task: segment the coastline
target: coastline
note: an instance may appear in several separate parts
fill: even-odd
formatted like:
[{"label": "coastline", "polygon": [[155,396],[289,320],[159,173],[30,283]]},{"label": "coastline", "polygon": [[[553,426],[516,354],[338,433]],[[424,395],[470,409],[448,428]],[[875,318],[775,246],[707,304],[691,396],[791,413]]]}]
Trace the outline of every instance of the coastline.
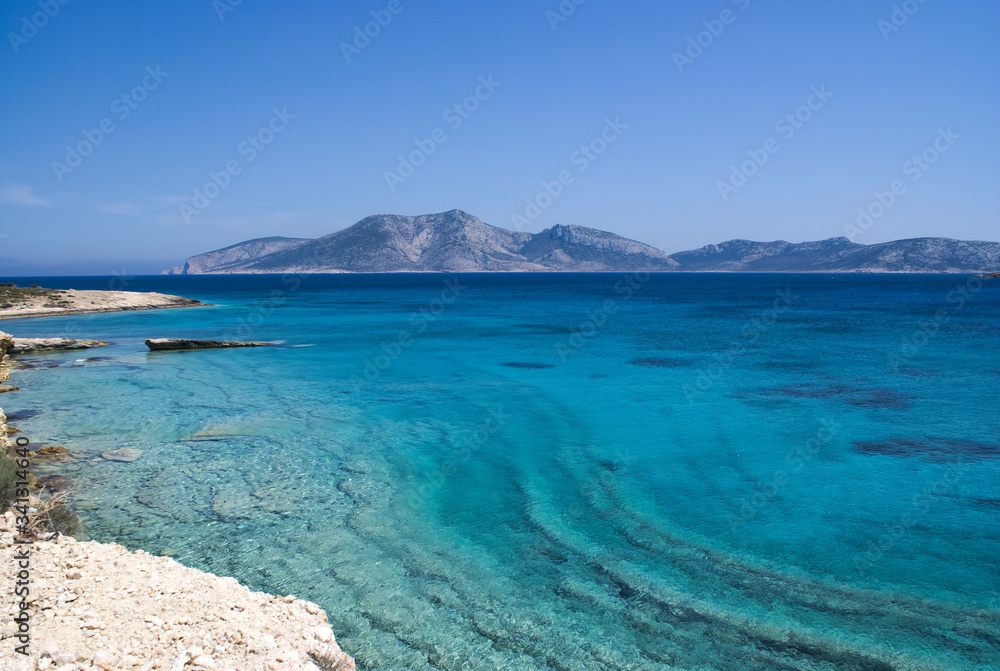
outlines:
[{"label": "coastline", "polygon": [[[172,558],[151,555],[142,550],[132,552],[117,543],[82,542],[58,533],[23,536],[13,510],[0,511],[0,557],[4,579],[0,591],[7,606],[0,624],[0,665],[6,671],[75,670],[92,671],[174,669],[233,671],[354,671],[356,662],[338,646],[325,611],[316,604],[293,597],[253,592],[232,577],[222,577],[180,564]],[[0,330],[0,382],[6,382],[10,373],[8,354],[13,351],[16,339]],[[5,413],[0,407],[0,455],[6,458],[11,447]],[[23,573],[31,586],[27,594],[17,591]],[[39,504],[33,491],[29,506]]]},{"label": "coastline", "polygon": [[[367,458],[365,446],[355,450],[337,450],[334,460],[325,454],[319,454],[314,463],[301,457],[315,454],[309,442],[317,443],[324,439],[319,433],[326,430],[324,425],[318,431],[309,433],[308,441],[299,441],[297,438],[284,439],[282,422],[286,421],[287,413],[269,414],[274,407],[281,407],[275,402],[283,394],[253,393],[242,398],[252,401],[250,404],[251,407],[267,408],[269,416],[267,426],[253,426],[239,427],[237,422],[252,422],[257,419],[251,413],[230,413],[235,404],[219,403],[220,412],[205,413],[205,423],[197,422],[190,430],[200,429],[195,441],[186,444],[185,450],[199,457],[190,460],[186,471],[175,477],[164,477],[155,489],[142,485],[133,488],[127,486],[128,477],[122,478],[120,486],[117,483],[105,490],[110,496],[115,490],[126,493],[119,500],[124,502],[135,500],[139,490],[146,490],[142,495],[150,497],[151,506],[157,506],[164,511],[183,511],[183,503],[175,504],[171,498],[183,494],[189,483],[197,482],[202,475],[206,475],[214,469],[219,473],[218,478],[212,477],[223,489],[212,489],[209,497],[200,493],[194,494],[188,501],[195,502],[207,512],[204,516],[190,516],[191,525],[175,527],[182,531],[178,534],[167,530],[172,521],[155,519],[160,516],[149,516],[138,514],[131,520],[131,513],[136,513],[140,506],[123,505],[102,523],[101,539],[127,544],[131,550],[137,547],[178,558],[180,561],[221,575],[247,576],[248,581],[254,581],[255,588],[306,595],[306,598],[327,604],[331,609],[328,612],[342,643],[348,646],[359,655],[359,662],[371,664],[371,658],[391,659],[395,655],[412,654],[409,650],[401,649],[400,652],[393,651],[392,631],[402,631],[408,640],[417,644],[411,647],[419,651],[437,652],[448,647],[448,640],[459,640],[460,635],[445,631],[441,633],[441,629],[432,629],[435,621],[429,617],[427,626],[411,619],[404,610],[410,603],[427,604],[427,600],[421,601],[423,594],[437,594],[433,590],[439,583],[456,581],[452,576],[458,576],[459,579],[463,576],[456,568],[451,565],[447,556],[429,556],[428,559],[419,556],[415,561],[407,556],[393,565],[375,568],[374,556],[356,550],[367,550],[372,544],[372,529],[377,529],[383,519],[393,521],[393,516],[379,514],[384,511],[393,512],[380,503],[390,497],[367,496],[369,491],[376,491],[375,486],[385,487],[375,478],[382,475],[382,473],[387,473],[390,478],[381,478],[381,482],[393,486],[397,480],[390,479],[394,472],[382,469],[383,467],[373,459]],[[138,349],[138,339],[147,330],[145,322],[160,322],[169,324],[183,321],[189,327],[192,325],[205,327],[198,329],[199,333],[213,334],[215,328],[225,327],[223,325],[230,321],[230,311],[239,315],[242,305],[254,299],[253,296],[240,296],[240,300],[230,300],[229,296],[223,292],[199,294],[209,301],[225,306],[224,308],[204,312],[166,313],[160,317],[125,315],[117,318],[108,317],[100,319],[77,318],[76,320],[66,320],[65,322],[54,322],[52,324],[46,324],[44,321],[21,325],[25,332],[30,332],[30,330],[63,333],[84,326],[84,321],[110,322],[103,325],[100,336],[111,340],[128,337],[124,345],[115,350],[112,356],[117,358],[121,353],[130,357]],[[788,392],[776,391],[775,394],[782,394],[770,407],[777,406],[779,403],[803,403],[812,406],[812,401],[788,401],[785,398],[802,398],[802,396],[792,396],[805,388],[807,394],[817,389],[835,390],[839,396],[851,395],[850,399],[865,393],[866,386],[852,369],[842,372],[838,367],[835,373],[851,378],[853,388],[834,386],[839,383],[831,379],[829,383],[807,384],[802,387],[783,386],[809,379],[813,374],[815,367],[812,366],[815,347],[802,348],[801,352],[775,352],[776,356],[764,356],[756,360],[769,368],[778,368],[770,364],[775,361],[796,366],[791,372],[761,382],[776,390],[790,389]],[[683,360],[666,358],[668,352],[653,352],[645,343],[634,350],[615,352],[608,359],[602,359],[599,367],[581,371],[587,375],[595,370],[630,374],[632,371],[636,377],[631,377],[633,380],[649,381],[650,383],[660,384],[660,380],[665,380],[668,366],[675,366]],[[532,332],[540,329],[535,324],[548,324],[550,305],[556,301],[547,299],[543,304],[537,306],[537,309],[523,309],[521,303],[512,303],[509,299],[496,303],[497,307],[491,306],[489,313],[502,315],[501,325],[532,325],[529,335],[512,341],[518,345],[529,342],[545,345],[567,341],[561,331],[553,335],[547,331],[539,334]],[[299,338],[298,333],[314,333],[320,329],[318,327],[331,323],[344,327],[337,330],[347,333],[348,337],[356,337],[356,333],[368,333],[354,324],[364,325],[378,319],[379,303],[358,316],[356,322],[346,322],[310,308],[308,316],[312,318],[303,318],[290,311],[278,315],[287,319],[275,330],[283,336],[286,332],[294,332],[293,343],[304,343],[311,340],[308,336]],[[747,304],[748,310],[740,316],[758,316],[755,299],[766,289],[774,290],[772,285],[781,280],[777,277],[764,277],[755,285],[743,287],[746,278],[735,278],[706,287],[705,294],[711,297],[707,305],[714,306],[723,301],[726,305],[736,304],[745,297],[751,297]],[[646,589],[647,581],[656,579],[655,571],[629,576],[632,579],[624,581],[632,591],[614,592],[609,590],[609,597],[594,605],[591,616],[589,609],[592,607],[588,604],[578,609],[573,609],[575,612],[583,611],[589,619],[588,622],[613,622],[614,613],[630,607],[631,604],[636,603],[634,596]],[[160,365],[158,366],[166,374],[150,378],[150,382],[156,382],[147,387],[162,395],[172,379],[166,372],[176,367],[177,370],[185,371],[184,375],[177,378],[192,380],[191,372],[197,374],[230,355],[207,354],[193,357],[151,357],[146,360]],[[322,370],[316,376],[308,374],[300,377],[296,374],[303,370],[298,364],[301,358],[309,362],[313,356],[319,357],[322,350],[315,349],[311,351],[287,351],[287,350],[273,352],[285,360],[297,364],[294,366],[282,367],[280,375],[268,378],[269,384],[280,380],[284,389],[295,388],[301,378],[303,387],[315,381],[329,377]],[[624,482],[624,477],[618,480],[629,462],[625,458],[631,459],[636,453],[629,456],[626,451],[616,454],[613,461],[610,453],[587,455],[588,468],[582,475],[593,475],[611,483]],[[641,326],[643,321],[654,321],[656,323],[674,325],[675,309],[669,308],[657,312],[635,309],[635,319],[615,324],[615,319],[627,319],[628,310],[623,310],[615,319],[608,317],[609,326],[616,329],[608,332],[612,338],[616,337],[615,333],[641,333]],[[259,379],[255,365],[260,360],[252,355],[232,354],[233,359],[245,359],[245,362],[235,362],[236,365],[222,367],[230,373],[236,373],[227,384],[226,389],[256,389],[255,385]],[[600,297],[610,290],[606,283],[607,275],[593,277],[590,290],[581,291],[577,302],[564,301],[565,313],[570,318],[558,321],[568,326],[572,324],[573,315],[583,315],[590,309],[595,297]],[[249,461],[249,467],[242,469],[233,456],[238,459],[248,455],[241,453],[244,445],[263,445],[263,450],[258,450],[258,454],[275,454],[274,463],[280,464],[281,462],[304,466],[281,472],[280,477],[258,477],[262,470],[257,455],[243,461]],[[498,366],[505,366],[507,361],[534,363],[543,360],[535,354],[540,354],[544,350],[524,348],[524,356],[508,356],[506,351],[500,352],[496,356],[476,357],[474,354],[468,358],[476,366],[485,368],[488,365],[502,374],[510,372]],[[691,324],[719,324],[721,333],[728,333],[727,327],[733,325],[731,313],[727,310],[721,314],[711,308],[706,311],[711,319],[702,322],[680,322],[672,333],[713,333],[711,328],[692,328]],[[574,570],[565,574],[573,577],[577,585],[604,584],[600,573],[593,583],[586,582],[592,575],[586,572],[588,569],[581,563],[584,568],[578,572],[571,557],[568,561],[557,561],[561,555],[555,555],[555,561],[549,561],[549,555],[539,551],[537,558],[529,557],[531,561],[537,561],[540,566],[556,566],[561,568],[564,562]],[[923,306],[926,298],[928,309],[943,302],[949,280],[940,279],[928,282],[914,280],[901,283],[904,288],[927,286],[935,289],[931,292],[920,294],[919,304]],[[863,307],[877,302],[881,296],[890,296],[891,301],[897,282],[881,282],[882,291],[873,294],[859,294],[855,289],[873,281],[871,278],[860,277],[848,288],[852,295],[859,296],[853,303]],[[521,569],[514,564],[509,573],[488,575],[481,584],[471,581],[463,594],[470,604],[469,612],[478,605],[477,595],[488,593],[486,588],[496,583],[494,576],[509,580],[508,584],[519,584],[507,577],[518,575],[513,572]],[[372,391],[355,392],[355,398],[345,399],[352,403],[344,403],[345,410],[373,411],[372,402],[391,395],[372,384],[369,388]],[[284,543],[284,539],[292,539],[292,534],[288,532],[303,522],[316,525],[316,520],[328,519],[330,533],[328,536],[324,527],[316,526],[318,530],[314,545],[299,542]],[[123,367],[120,370],[117,364],[96,364],[94,367],[82,369],[84,375],[93,375],[94,380],[103,380],[119,375],[119,370],[123,381],[136,375],[126,371],[135,369]],[[27,382],[29,389],[24,393],[33,394],[32,387],[50,384],[56,375],[71,381],[77,373],[70,370],[52,372],[52,377],[46,371],[31,372],[30,375],[39,375],[31,378],[27,372],[22,379]],[[328,486],[328,482],[337,482],[337,496],[345,505],[335,508],[325,505],[327,499],[299,498],[291,494],[335,488]],[[284,552],[284,556],[308,559],[281,572],[270,573],[263,577],[255,577],[256,566],[269,567],[277,564],[275,557],[279,552]],[[57,436],[71,426],[65,420],[49,423],[57,417],[39,419],[20,427],[29,429],[26,434],[32,438],[32,433],[41,434],[43,432],[33,427],[51,427],[47,431]],[[326,558],[334,556],[333,552],[325,553],[322,550],[327,548],[340,553],[340,561],[347,566],[341,568],[337,566],[336,583],[324,577],[322,573],[317,573],[318,580],[310,582],[313,567],[326,568],[333,563]],[[256,565],[244,558],[253,557],[249,552],[250,542],[262,547],[271,537],[282,540],[282,547],[272,553],[260,553],[263,560]],[[106,421],[115,416],[113,403],[99,415],[94,415],[94,418],[87,421],[94,429],[98,441],[102,432],[105,436],[112,434],[105,427],[115,425]],[[531,593],[519,603],[508,607],[506,603],[497,604],[497,618],[517,615],[529,611],[529,607],[535,606]],[[552,377],[559,369],[548,371],[528,368],[514,370],[508,379],[545,382],[544,376]],[[893,403],[895,399],[902,399],[904,404],[909,397],[906,393],[917,390],[917,386],[925,383],[923,378],[915,380],[912,386],[909,381],[917,376],[896,377],[901,381],[897,388],[894,381],[890,387],[898,389],[900,396],[894,396],[889,393],[889,403]],[[149,406],[152,409],[146,416],[153,422],[163,421],[164,409],[170,407],[167,402],[181,398],[189,390],[182,390],[179,394],[170,394],[161,401]],[[371,347],[365,343],[374,339],[367,337],[355,338],[362,342],[355,348],[329,347],[330,352],[346,350],[345,361],[357,361],[364,355],[370,356],[366,350]],[[455,301],[455,323],[467,318],[467,315],[480,315],[486,312],[473,301]],[[506,646],[504,650],[518,650],[517,639],[495,626],[486,630],[493,638],[490,639]],[[818,589],[815,597],[812,597],[813,591],[806,586],[805,593],[809,593],[811,598],[815,598],[818,603],[816,610],[810,609],[810,612],[816,612],[817,621],[824,623],[836,620],[832,616],[830,620],[825,619],[825,614],[819,614],[821,609],[838,597],[830,596],[829,600]],[[595,375],[595,381],[581,384],[579,396],[600,398],[600,390],[608,383]],[[305,417],[310,411],[324,407],[321,404],[333,394],[317,394],[315,399],[304,399],[306,402],[301,403],[295,410]],[[168,450],[165,450],[161,461],[155,462],[165,473],[179,468],[182,461]],[[646,300],[671,306],[671,297],[678,293],[665,281],[661,292]],[[364,625],[364,619],[356,619],[354,612],[360,610],[364,613],[379,612],[388,614],[381,618],[370,629]],[[540,487],[534,487],[531,493],[540,492],[542,495],[525,497],[525,509],[530,512],[535,501],[541,502],[541,505],[552,499]],[[774,565],[778,581],[784,586],[787,576],[792,578],[789,591],[797,589],[794,585],[802,585],[794,581],[795,574],[780,570],[787,565],[776,561]],[[56,409],[47,396],[35,396],[38,401],[16,406],[19,411],[23,407],[36,408],[40,410]],[[366,577],[369,575],[369,572],[378,572],[390,576],[393,573],[398,577],[397,585],[404,586],[404,589],[395,589],[388,576],[383,584],[375,584],[374,579]],[[227,446],[226,463],[216,465],[209,454],[216,452],[216,445],[223,445],[225,442],[232,442]],[[81,398],[87,395],[87,391],[73,391],[62,395],[60,406],[73,407],[74,397]],[[635,397],[627,398],[615,409],[623,411],[614,414],[618,417],[630,417],[628,405],[645,394],[641,391]],[[740,529],[752,530],[752,526],[743,523],[759,513],[752,507],[745,513],[742,510],[737,521]],[[455,343],[472,341],[467,332],[459,338],[445,342],[439,350],[437,344],[434,345],[439,351],[445,347],[449,351],[460,351]],[[849,328],[841,329],[841,324],[849,325],[857,313],[854,311],[845,314],[842,319],[833,322],[834,328],[831,330],[839,332],[842,330],[850,333]],[[677,382],[691,381],[690,374],[699,362],[696,360],[694,365],[678,367]],[[524,582],[526,592],[537,587],[537,594],[549,594],[547,582]],[[836,412],[844,412],[846,402],[839,399],[830,404],[830,406],[817,406],[836,416]],[[208,394],[190,397],[199,403],[212,400],[212,385],[216,384],[217,376],[212,376],[211,385],[204,385]],[[275,530],[281,529],[282,533],[258,532],[256,530],[265,526],[261,522],[267,517],[278,522],[274,527]],[[397,518],[404,522],[415,519],[427,508],[417,508],[412,511],[408,510]],[[463,637],[463,646],[467,644],[469,649],[474,649],[471,643],[478,634],[472,628],[457,630],[468,636],[467,642]],[[415,303],[401,304],[392,319],[405,318],[408,310],[412,310]],[[497,490],[518,492],[515,479],[506,482],[498,482]],[[408,594],[405,590],[412,583],[415,594],[405,600],[393,601],[392,593]],[[137,523],[144,518],[150,523],[139,527],[135,533],[123,529],[119,532],[119,526]],[[617,654],[617,649],[629,650],[625,634],[622,643],[608,643],[609,657],[612,650]],[[496,328],[496,322],[483,323],[473,334],[491,333]],[[179,436],[190,436],[188,427],[183,427],[183,430],[169,434],[164,442],[175,442]],[[476,386],[471,385],[467,387],[448,384],[449,388],[439,398],[445,398],[454,395],[452,390],[474,389]],[[295,488],[295,483],[304,481],[303,474],[319,484],[301,490]],[[782,342],[781,334],[787,332],[779,320],[770,335],[775,336],[775,341]],[[594,519],[603,519],[598,515],[607,514],[608,506],[602,503],[593,506]],[[442,610],[437,602],[424,605],[427,613],[435,616]],[[220,519],[221,527],[228,530],[219,535],[219,528],[200,522],[211,519]],[[214,559],[224,553],[234,559],[233,564],[215,563]],[[503,547],[520,547],[518,544],[525,536],[511,535],[512,542],[504,543]],[[535,473],[541,472],[547,459],[528,464]],[[252,492],[254,487],[268,488],[252,498],[248,506],[246,492]],[[683,351],[682,356],[691,357],[690,361],[699,356],[692,351],[693,347],[676,348]],[[560,621],[551,629],[560,634],[570,628],[563,623],[569,620]],[[94,509],[113,510],[114,507],[101,505],[108,499],[92,498],[98,505]],[[580,404],[573,412],[582,417],[582,413],[594,407],[588,404]],[[729,575],[733,577],[734,580],[743,579],[741,563]],[[398,416],[391,405],[385,405],[382,417]],[[614,610],[610,616],[601,615],[601,606],[611,603]],[[141,427],[132,419],[144,416],[137,413],[131,415],[127,421],[131,432],[131,427]],[[116,466],[105,469],[112,474],[129,472],[125,468]],[[636,434],[637,437],[649,437],[655,440],[656,427],[652,425],[648,434]],[[497,398],[505,403],[513,401],[514,394],[505,393]],[[146,460],[135,466],[126,468],[142,468],[149,464],[149,458],[156,455],[147,452]],[[544,639],[546,646],[551,645],[553,650],[561,646],[562,640],[551,641]],[[227,474],[243,470],[250,478],[229,477]],[[663,355],[663,358],[649,358],[648,360],[630,359],[632,356]],[[166,287],[177,287],[179,284],[145,285],[144,288],[166,288]],[[286,527],[286,516],[277,510],[295,510]],[[840,296],[842,290],[834,285],[832,293],[823,293],[823,296]],[[329,472],[311,468],[314,464],[329,464]],[[153,538],[160,533],[165,539],[171,536],[170,542],[161,544]],[[570,515],[575,510],[591,511],[591,507],[571,508],[567,504],[566,509]],[[907,312],[901,323],[909,323],[910,319],[916,320],[912,311]],[[607,554],[614,557],[613,553],[623,546],[608,545]],[[242,434],[261,437],[259,444],[250,442],[257,439],[237,437]],[[476,429],[478,416],[473,415],[467,426]],[[713,290],[716,287],[737,287],[737,292]],[[522,413],[525,406],[503,409],[508,412]],[[343,511],[345,514],[334,522],[332,510]],[[560,280],[555,286],[561,290],[560,284],[574,284],[577,280]],[[264,511],[263,505],[271,506],[266,515],[252,510],[253,507]],[[265,366],[270,366],[272,362],[266,361],[271,355],[267,352],[262,353]],[[197,545],[206,549],[196,554],[188,550]],[[514,286],[510,295],[519,296],[523,289]],[[869,607],[875,612],[879,607],[878,603],[864,604],[865,609]],[[820,279],[812,283],[818,285],[838,284]],[[296,500],[308,500],[311,506],[300,506],[295,503]],[[405,548],[406,539],[395,541],[396,547]],[[642,290],[653,293],[655,280]],[[438,280],[423,280],[422,286],[431,286]],[[847,621],[844,631],[853,630],[853,621]],[[753,589],[748,589],[748,599],[757,599]],[[90,483],[86,478],[77,481],[89,489]],[[451,418],[465,412],[462,407],[457,408]],[[446,375],[445,369],[440,369],[440,378],[434,374],[433,379],[440,379]],[[428,555],[436,548],[429,542],[426,547]],[[974,319],[976,314],[972,305],[978,302],[970,301],[970,311]],[[222,541],[217,547],[211,540],[212,535]],[[572,471],[567,474],[565,472],[556,474],[568,478],[576,473]],[[942,366],[939,373],[940,378],[949,374]],[[240,525],[249,524],[244,538]],[[844,341],[854,347],[860,339]],[[543,280],[530,279],[530,284],[539,285]],[[735,400],[731,407],[739,407],[743,400]],[[560,526],[552,526],[552,533],[560,533]],[[545,482],[558,483],[558,478],[547,478]],[[563,450],[566,455],[575,452],[572,447]],[[429,460],[432,468],[435,468],[435,474],[443,471],[437,471],[437,464]],[[812,343],[821,343],[823,335],[812,340]],[[143,447],[140,442],[142,438],[135,438],[136,447]],[[871,396],[873,403],[881,403],[882,399]],[[518,309],[504,309],[505,305],[516,305]],[[546,610],[546,602],[538,606],[539,611]],[[396,526],[401,529],[419,529],[418,527]],[[868,610],[856,610],[868,618]],[[998,367],[990,359],[987,365],[992,368]],[[452,421],[448,414],[443,413],[444,421]],[[808,426],[800,433],[805,434],[814,427]],[[685,543],[682,548],[694,547],[694,543]],[[809,296],[799,304],[809,305]],[[548,422],[550,416],[548,413],[540,418]],[[551,492],[558,492],[558,484],[552,486]],[[95,444],[87,448],[93,456]],[[747,620],[747,631],[755,622]],[[400,361],[400,366],[409,365],[406,359]],[[229,546],[230,541],[247,541]],[[156,370],[154,366],[146,366],[145,369],[150,371]],[[399,369],[407,374],[415,369]],[[146,473],[142,474],[143,481],[150,479]],[[74,448],[83,446],[80,443],[68,446]],[[665,629],[653,632],[662,636]],[[342,520],[348,520],[357,527],[346,524]],[[473,443],[473,447],[483,446],[484,443]],[[359,622],[360,626],[354,627],[352,620]],[[97,519],[97,511],[88,515],[94,515],[92,519]],[[247,519],[237,520],[232,518],[245,516]],[[644,387],[645,390],[666,387]],[[643,459],[650,453],[639,453]],[[699,282],[686,283],[684,286],[691,286]],[[135,404],[136,409],[141,409],[143,404]],[[186,539],[199,539],[197,544]],[[273,333],[274,331],[261,329],[264,333]],[[330,362],[326,356],[319,360]],[[584,376],[573,374],[579,380]],[[214,493],[219,491],[223,494],[219,497]],[[65,359],[70,359],[69,355],[61,355]],[[360,424],[360,422],[350,422],[354,426]],[[421,401],[432,397],[422,396]],[[877,651],[874,656],[883,658]],[[457,421],[452,425],[462,427]],[[230,446],[240,451],[230,451]],[[431,458],[435,458],[437,453],[431,453]],[[804,277],[801,280],[804,284],[808,279]],[[618,299],[620,305],[624,305],[621,298]],[[446,548],[444,543],[436,547]],[[884,410],[875,412],[885,415]],[[98,366],[107,366],[105,369],[99,369]],[[252,371],[244,376],[243,371]],[[211,433],[201,428],[212,429]],[[322,474],[329,477],[314,477]],[[930,372],[936,372],[938,369],[932,368]],[[859,457],[858,461],[863,461],[865,457]],[[324,505],[318,505],[317,501],[322,501]],[[260,285],[267,285],[267,282],[260,282]],[[31,362],[26,356],[24,362]],[[640,443],[649,441],[628,441]],[[416,360],[412,354],[410,361]],[[584,393],[583,389],[594,393]],[[94,394],[95,400],[101,396]],[[535,402],[534,398],[528,400],[528,402]],[[527,537],[529,544],[533,538]],[[350,556],[350,561],[342,558]],[[403,567],[403,570],[396,569],[397,566]],[[411,612],[419,612],[416,607]],[[860,625],[862,615],[858,615]],[[568,371],[571,365],[563,368]],[[0,404],[3,404],[3,398],[0,397]],[[793,318],[794,313],[786,316]],[[187,516],[186,511],[179,513]],[[477,387],[481,378],[477,378]],[[356,510],[366,514],[357,514]],[[708,568],[712,562],[706,562]],[[273,453],[269,450],[274,445]],[[427,506],[421,501],[420,506]],[[389,538],[387,533],[382,538]],[[300,576],[307,576],[303,581]],[[789,450],[795,446],[788,445]],[[544,549],[549,550],[548,546],[543,546]],[[704,569],[707,575],[709,568]],[[19,380],[15,374],[15,382]],[[429,489],[433,494],[436,490]],[[799,490],[794,490],[797,496]],[[484,589],[478,589],[480,584]],[[142,619],[142,614],[139,614],[139,619]],[[190,366],[183,366],[190,362]],[[917,368],[917,364],[910,367]],[[959,428],[958,435],[962,435]],[[436,576],[443,576],[444,580]],[[555,388],[555,379],[552,388]],[[573,660],[572,656],[566,658]],[[573,666],[575,662],[568,663]],[[304,326],[300,331],[299,326]],[[64,467],[59,467],[62,472]],[[386,403],[391,403],[391,401],[386,401]]]},{"label": "coastline", "polygon": [[[176,274],[171,277],[237,277],[241,276],[254,277],[267,276],[282,277],[290,275],[298,276],[321,275],[510,275],[536,274],[557,275],[582,275],[599,274],[616,275],[642,273],[662,275],[681,275],[732,274],[758,275],[775,274],[785,275],[800,274],[853,275],[968,275],[984,272],[977,270],[948,269],[944,270],[874,270],[862,269],[840,270],[810,270],[806,269],[790,270],[733,270],[719,269],[697,270],[671,270],[638,268],[611,270],[566,270],[540,269],[484,270],[405,270],[361,271],[298,269],[291,268],[285,271],[263,272],[212,272]],[[996,271],[976,276],[991,277],[1000,276]]]}]

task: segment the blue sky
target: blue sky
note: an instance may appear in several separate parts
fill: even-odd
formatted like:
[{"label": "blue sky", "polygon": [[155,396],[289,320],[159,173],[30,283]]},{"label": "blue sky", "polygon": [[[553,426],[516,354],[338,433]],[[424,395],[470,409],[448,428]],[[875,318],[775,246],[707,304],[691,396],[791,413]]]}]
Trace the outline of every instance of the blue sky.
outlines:
[{"label": "blue sky", "polygon": [[[635,238],[673,252],[733,238],[804,241],[846,234],[863,243],[932,235],[996,240],[1000,166],[999,5],[985,0],[959,2],[850,0],[835,3],[741,0],[659,2],[594,0],[481,3],[409,0],[350,2],[236,0],[110,1],[8,0],[0,9],[4,38],[0,48],[0,273],[155,273],[197,253],[265,235],[319,237],[377,213],[422,214],[461,208],[494,225],[537,232],[558,223],[596,227]],[[386,23],[345,51],[369,21]],[[857,230],[858,208],[877,214]],[[400,166],[400,155],[421,165]]]}]

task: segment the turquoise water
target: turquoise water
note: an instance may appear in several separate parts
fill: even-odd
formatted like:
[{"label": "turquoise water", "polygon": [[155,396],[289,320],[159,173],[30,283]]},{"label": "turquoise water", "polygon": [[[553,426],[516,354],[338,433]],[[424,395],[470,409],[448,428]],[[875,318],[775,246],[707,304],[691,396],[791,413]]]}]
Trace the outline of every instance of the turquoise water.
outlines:
[{"label": "turquoise water", "polygon": [[[339,640],[364,669],[684,669],[689,670],[1000,669],[1000,281],[985,284],[964,276],[684,275],[585,275],[482,276],[165,277],[130,279],[128,289],[174,292],[213,303],[212,307],[3,322],[16,336],[73,335],[114,341],[104,349],[32,357],[14,380],[23,390],[2,399],[7,413],[38,413],[12,422],[37,444],[65,444],[81,457],[57,467],[72,478],[89,537],[163,554],[271,593],[292,593],[325,606]],[[145,337],[280,339],[276,348],[150,354]],[[109,280],[46,278],[42,286],[106,289]],[[101,460],[102,450],[140,448],[143,457],[130,465]]]}]

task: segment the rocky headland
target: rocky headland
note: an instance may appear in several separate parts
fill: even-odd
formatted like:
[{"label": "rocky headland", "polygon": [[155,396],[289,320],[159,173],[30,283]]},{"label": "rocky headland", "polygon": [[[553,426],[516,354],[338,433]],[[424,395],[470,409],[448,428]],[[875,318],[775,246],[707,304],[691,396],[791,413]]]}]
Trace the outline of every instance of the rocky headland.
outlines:
[{"label": "rocky headland", "polygon": [[39,287],[19,287],[9,283],[0,285],[0,319],[7,319],[120,311],[181,307],[191,307],[205,305],[200,301],[177,296],[151,292],[88,290],[56,290]]}]

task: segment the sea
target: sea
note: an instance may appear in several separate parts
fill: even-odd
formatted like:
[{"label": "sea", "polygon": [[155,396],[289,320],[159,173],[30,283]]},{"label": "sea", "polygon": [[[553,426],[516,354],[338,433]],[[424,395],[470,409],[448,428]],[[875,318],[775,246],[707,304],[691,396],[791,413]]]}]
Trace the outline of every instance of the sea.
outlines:
[{"label": "sea", "polygon": [[[210,306],[3,321],[0,327],[17,335],[106,339],[108,348],[24,356],[1,405],[33,446],[65,445],[76,458],[32,466],[57,489],[70,490],[89,539],[143,549],[273,594],[291,594],[324,607],[340,644],[363,669],[410,670],[979,671],[1000,668],[1000,281],[963,275],[514,273],[16,278],[51,288],[151,290],[199,299]],[[150,353],[143,340],[158,337],[274,341],[270,347]],[[101,453],[124,447],[142,451],[131,464],[103,459]]]}]

